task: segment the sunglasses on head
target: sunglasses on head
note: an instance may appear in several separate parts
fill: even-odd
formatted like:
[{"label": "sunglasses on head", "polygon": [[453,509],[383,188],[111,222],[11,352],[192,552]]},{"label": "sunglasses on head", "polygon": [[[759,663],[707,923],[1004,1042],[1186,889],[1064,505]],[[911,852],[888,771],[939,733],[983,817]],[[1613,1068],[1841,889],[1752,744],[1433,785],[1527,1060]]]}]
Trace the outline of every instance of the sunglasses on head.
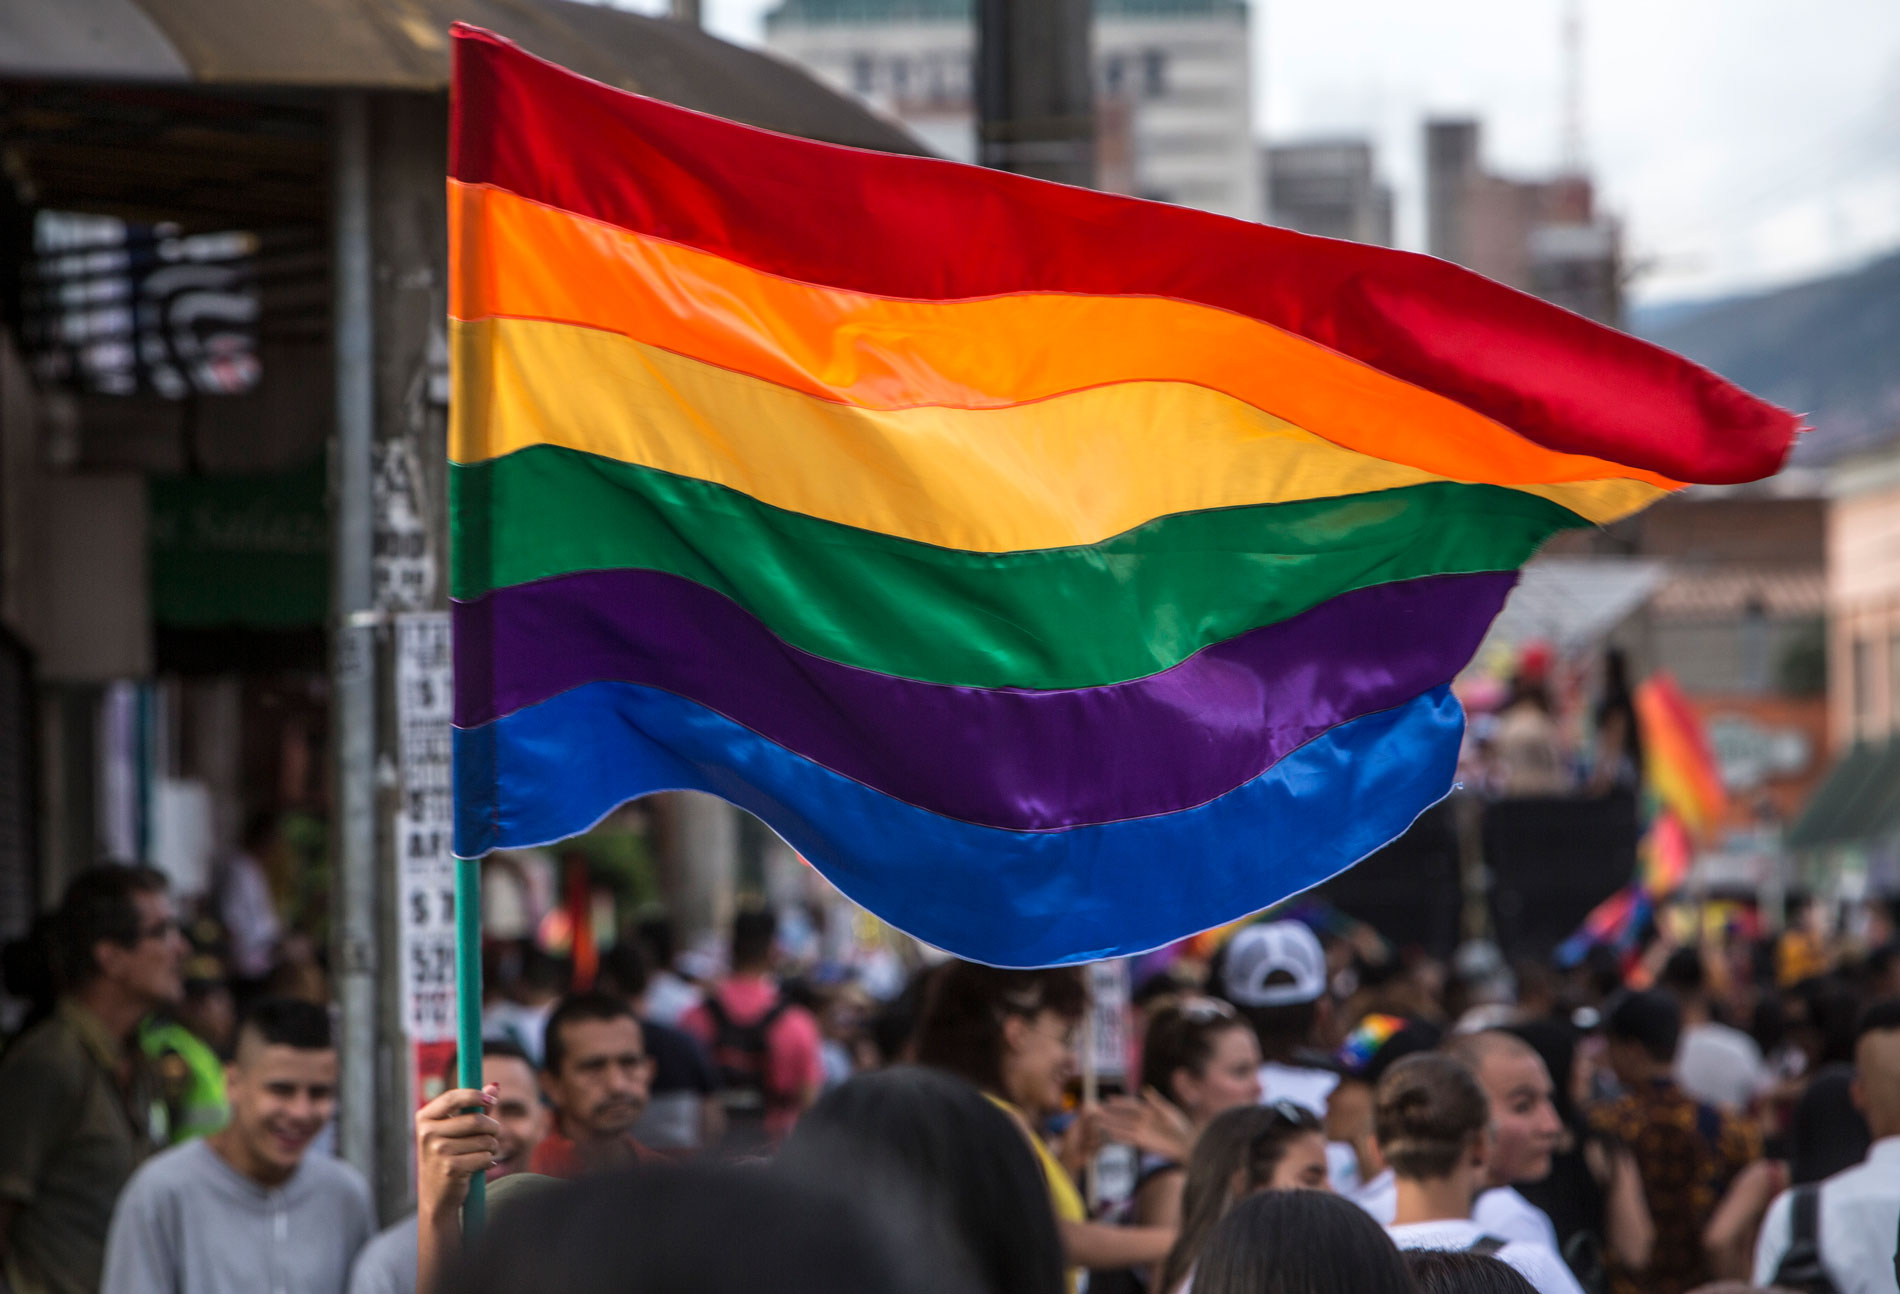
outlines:
[{"label": "sunglasses on head", "polygon": [[[1264,1107],[1276,1116],[1276,1123],[1283,1123],[1301,1130],[1317,1130],[1320,1126],[1317,1117],[1309,1110],[1285,1098],[1278,1098],[1263,1103]],[[1274,1130],[1271,1126],[1258,1135],[1263,1136]]]},{"label": "sunglasses on head", "polygon": [[1230,1020],[1238,1018],[1237,1012],[1229,1003],[1215,998],[1198,997],[1183,999],[1174,1008],[1181,1017],[1195,1024],[1204,1024],[1219,1020]]}]

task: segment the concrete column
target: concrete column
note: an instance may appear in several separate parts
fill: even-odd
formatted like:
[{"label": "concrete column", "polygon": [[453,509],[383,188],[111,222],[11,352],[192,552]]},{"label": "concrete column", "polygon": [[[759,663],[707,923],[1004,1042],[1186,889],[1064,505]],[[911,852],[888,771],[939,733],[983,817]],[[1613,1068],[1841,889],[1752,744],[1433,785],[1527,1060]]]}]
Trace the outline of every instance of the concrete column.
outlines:
[{"label": "concrete column", "polygon": [[395,613],[446,608],[446,199],[442,177],[447,148],[447,104],[439,95],[386,93],[341,95],[336,119],[333,212],[337,432],[333,444],[336,628],[336,987],[343,1020],[339,1150],[368,1177],[385,1220],[403,1213],[411,1201],[409,1061],[400,976],[395,819],[400,803],[390,624]]},{"label": "concrete column", "polygon": [[734,910],[736,866],[739,845],[738,810],[715,797],[695,792],[671,792],[651,798],[662,870],[670,892],[670,909],[681,948],[692,947],[711,937],[722,945]]}]

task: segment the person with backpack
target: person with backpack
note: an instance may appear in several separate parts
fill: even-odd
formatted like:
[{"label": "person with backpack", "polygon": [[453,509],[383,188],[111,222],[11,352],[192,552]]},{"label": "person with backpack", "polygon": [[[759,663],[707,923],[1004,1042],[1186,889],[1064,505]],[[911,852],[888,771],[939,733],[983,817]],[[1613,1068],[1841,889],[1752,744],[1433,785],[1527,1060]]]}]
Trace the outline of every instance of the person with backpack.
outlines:
[{"label": "person with backpack", "polygon": [[816,1100],[824,1080],[819,1026],[810,1012],[785,1000],[772,974],[777,932],[776,916],[767,909],[746,909],[737,914],[733,922],[730,974],[715,982],[702,1004],[681,1017],[681,1026],[709,1049],[719,1080],[726,1127],[720,1150],[730,1157],[768,1154],[794,1126],[800,1114]]},{"label": "person with backpack", "polygon": [[1546,1245],[1510,1240],[1487,1233],[1472,1217],[1474,1200],[1487,1183],[1487,1163],[1495,1141],[1489,1097],[1466,1064],[1445,1053],[1419,1053],[1400,1060],[1380,1079],[1375,1098],[1375,1133],[1380,1153],[1396,1174],[1396,1220],[1385,1230],[1400,1250],[1455,1250],[1496,1257],[1520,1273],[1541,1294],[1582,1294],[1581,1288],[1558,1254]]},{"label": "person with backpack", "polygon": [[1754,1283],[1812,1294],[1893,1294],[1900,1286],[1896,1276],[1896,1234],[1900,1229],[1900,998],[1872,1005],[1862,1016],[1857,1033],[1853,1099],[1866,1118],[1874,1140],[1863,1162],[1822,1181],[1798,1186],[1776,1198],[1763,1221],[1755,1253]]}]

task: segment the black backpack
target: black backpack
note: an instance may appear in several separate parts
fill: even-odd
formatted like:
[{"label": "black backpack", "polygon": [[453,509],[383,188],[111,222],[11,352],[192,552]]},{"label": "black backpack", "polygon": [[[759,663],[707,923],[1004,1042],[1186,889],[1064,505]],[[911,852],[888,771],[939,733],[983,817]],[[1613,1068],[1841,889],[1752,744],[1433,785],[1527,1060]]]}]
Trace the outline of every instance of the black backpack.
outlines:
[{"label": "black backpack", "polygon": [[1795,1188],[1792,1195],[1790,1243],[1776,1271],[1772,1285],[1803,1294],[1838,1294],[1837,1287],[1828,1274],[1822,1260],[1819,1230],[1819,1184],[1809,1183]]},{"label": "black backpack", "polygon": [[708,994],[704,1003],[714,1030],[710,1054],[720,1082],[720,1098],[728,1126],[721,1149],[729,1155],[754,1155],[770,1149],[764,1125],[766,1112],[780,1101],[768,1088],[769,1031],[790,1005],[781,999],[753,1023],[739,1024],[728,1014],[716,993]]}]

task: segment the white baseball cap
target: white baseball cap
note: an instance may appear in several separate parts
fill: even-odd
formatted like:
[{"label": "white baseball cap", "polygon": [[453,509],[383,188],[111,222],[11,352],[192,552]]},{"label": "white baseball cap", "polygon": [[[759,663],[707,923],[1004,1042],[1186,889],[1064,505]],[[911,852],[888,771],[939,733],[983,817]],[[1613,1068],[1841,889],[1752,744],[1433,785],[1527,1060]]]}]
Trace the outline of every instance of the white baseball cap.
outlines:
[{"label": "white baseball cap", "polygon": [[[1297,920],[1248,925],[1232,936],[1224,951],[1222,985],[1229,1000],[1241,1007],[1269,1007],[1301,1004],[1318,1000],[1326,990],[1327,970],[1323,949],[1311,929]],[[1267,982],[1282,973],[1290,978],[1274,983]]]}]

